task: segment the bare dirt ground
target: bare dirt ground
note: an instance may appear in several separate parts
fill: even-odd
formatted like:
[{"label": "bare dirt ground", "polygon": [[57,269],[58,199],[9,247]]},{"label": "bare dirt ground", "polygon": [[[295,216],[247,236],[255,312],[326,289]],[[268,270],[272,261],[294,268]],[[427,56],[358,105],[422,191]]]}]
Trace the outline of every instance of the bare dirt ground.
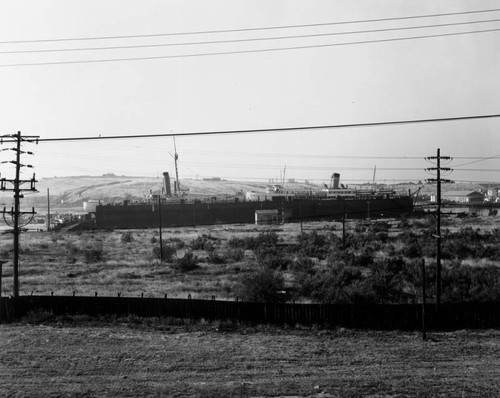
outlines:
[{"label": "bare dirt ground", "polygon": [[0,360],[0,395],[8,397],[92,397],[102,396],[131,397],[154,396],[183,397],[344,397],[358,396],[379,397],[495,397],[500,389],[500,331],[465,331],[431,334],[431,339],[423,342],[418,333],[304,329],[239,326],[217,323],[176,324],[172,321],[94,321],[52,320],[44,324],[13,324],[0,326],[1,355]]}]

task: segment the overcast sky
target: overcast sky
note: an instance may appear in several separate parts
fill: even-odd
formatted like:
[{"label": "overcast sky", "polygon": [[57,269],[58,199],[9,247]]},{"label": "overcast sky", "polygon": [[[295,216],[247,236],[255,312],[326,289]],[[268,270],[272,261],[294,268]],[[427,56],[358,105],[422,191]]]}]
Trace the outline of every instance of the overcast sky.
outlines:
[{"label": "overcast sky", "polygon": [[[499,1],[367,0],[325,1],[265,0],[175,1],[0,1],[0,134],[20,132],[42,138],[151,134],[258,129],[347,124],[500,114],[500,10]],[[177,137],[180,177],[217,177],[232,179],[265,179],[278,177],[286,165],[286,177],[320,182],[329,179],[332,172],[339,171],[345,181],[371,181],[377,165],[376,180],[417,180],[432,177],[422,169],[429,166],[422,157],[435,155],[438,146],[444,155],[455,156],[453,180],[500,181],[500,160],[460,159],[466,157],[492,157],[500,155],[500,118],[362,128],[309,130],[201,137]],[[173,170],[173,138],[154,138],[105,141],[39,143],[31,160],[39,177],[105,174],[156,176],[165,170]],[[403,17],[461,13],[461,14],[408,19]],[[13,155],[3,151],[2,161]],[[380,21],[337,24],[376,19]]]}]

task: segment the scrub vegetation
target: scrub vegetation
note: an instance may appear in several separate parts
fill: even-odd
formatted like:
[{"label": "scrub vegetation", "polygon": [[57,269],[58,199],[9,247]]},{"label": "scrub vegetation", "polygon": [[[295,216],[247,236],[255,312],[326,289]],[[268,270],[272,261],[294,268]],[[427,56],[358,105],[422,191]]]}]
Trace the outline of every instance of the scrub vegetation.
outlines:
[{"label": "scrub vegetation", "polygon": [[[159,296],[205,298],[282,301],[333,303],[416,303],[421,301],[421,264],[425,260],[429,294],[433,295],[435,276],[435,219],[429,215],[411,218],[347,222],[344,240],[341,222],[305,223],[301,235],[299,223],[269,226],[239,225],[168,229],[162,231],[163,262],[161,262],[159,231],[151,229],[131,230],[67,232],[29,232],[21,236],[20,275],[20,294],[93,295],[96,291],[100,295]],[[448,216],[443,221],[442,260],[442,301],[484,301],[500,299],[500,234],[498,216],[466,217]],[[3,293],[12,292],[12,264],[8,263],[3,266]],[[3,258],[11,257],[12,244],[10,235],[2,235]]]}]

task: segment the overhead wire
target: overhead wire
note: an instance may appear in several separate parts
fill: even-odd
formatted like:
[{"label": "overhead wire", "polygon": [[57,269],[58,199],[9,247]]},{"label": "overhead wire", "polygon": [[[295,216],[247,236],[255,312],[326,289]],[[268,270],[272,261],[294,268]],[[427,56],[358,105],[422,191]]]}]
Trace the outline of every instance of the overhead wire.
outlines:
[{"label": "overhead wire", "polygon": [[366,23],[371,23],[393,21],[417,19],[474,14],[499,12],[500,8],[493,8],[495,9],[475,10],[446,13],[425,14],[411,16],[391,17],[358,20],[316,23],[275,26],[225,29],[184,32],[176,32],[153,34],[119,35],[111,36],[98,36],[67,38],[43,39],[0,41],[0,44],[33,43],[48,42],[73,41],[105,40],[114,39],[146,38],[171,36],[190,35],[213,34],[243,32],[272,30],[313,27],[331,26]]},{"label": "overhead wire", "polygon": [[459,158],[455,157],[455,159],[478,159],[471,162],[464,163],[457,165],[455,165],[455,167],[459,167],[477,163],[484,161],[489,160],[495,159],[500,160],[500,154],[492,156],[488,157],[474,158],[463,157]]},{"label": "overhead wire", "polygon": [[[172,137],[207,136],[216,135],[227,135],[252,134],[278,132],[285,132],[309,130],[321,130],[351,128],[359,128],[415,124],[442,122],[448,122],[470,120],[499,118],[500,114],[485,114],[483,115],[475,115],[451,117],[432,118],[422,119],[411,119],[391,121],[356,123],[306,126],[269,128],[208,131],[148,134],[139,134],[123,135],[105,136],[101,135],[93,136],[46,138],[39,138],[38,142],[42,143],[47,142],[102,140],[147,138]],[[5,138],[2,142],[14,142]]]},{"label": "overhead wire", "polygon": [[373,29],[355,31],[320,33],[285,36],[264,37],[235,39],[213,40],[193,42],[169,43],[148,44],[126,45],[118,46],[71,48],[45,49],[29,50],[16,50],[0,51],[0,54],[16,54],[39,53],[67,52],[88,51],[120,50],[127,49],[171,47],[201,45],[221,44],[266,41],[275,40],[285,40],[336,36],[373,33],[390,32],[419,29],[466,25],[484,23],[499,22],[499,19],[484,20],[461,22],[434,24],[417,26]]},{"label": "overhead wire", "polygon": [[357,41],[337,43],[332,43],[309,45],[299,45],[295,46],[258,49],[236,50],[186,54],[163,55],[155,56],[129,57],[100,59],[84,60],[56,61],[21,63],[0,64],[0,68],[36,66],[63,65],[77,64],[100,63],[114,62],[137,61],[169,59],[175,59],[199,57],[210,56],[218,56],[240,54],[261,53],[319,48],[324,48],[344,46],[394,42],[442,37],[457,36],[484,33],[488,33],[500,31],[500,28],[489,29],[449,33],[431,34],[416,36]]}]

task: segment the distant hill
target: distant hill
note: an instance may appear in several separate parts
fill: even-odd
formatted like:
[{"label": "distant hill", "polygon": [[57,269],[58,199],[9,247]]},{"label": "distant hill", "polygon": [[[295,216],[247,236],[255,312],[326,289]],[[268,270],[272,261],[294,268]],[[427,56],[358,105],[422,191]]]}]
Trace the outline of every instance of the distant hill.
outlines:
[{"label": "distant hill", "polygon": [[[26,193],[22,206],[46,209],[47,205],[47,188],[49,188],[51,208],[56,209],[66,209],[74,211],[83,210],[83,201],[94,200],[99,200],[105,203],[123,202],[124,200],[137,201],[147,198],[150,193],[161,193],[163,185],[163,178],[139,177],[105,175],[103,176],[81,176],[44,178],[39,180],[36,185],[39,193],[33,194]],[[235,196],[242,192],[253,191],[264,191],[269,184],[268,182],[252,182],[230,181],[215,179],[206,180],[200,179],[181,179],[181,189],[188,189],[188,196],[192,198],[216,196],[220,197]],[[292,182],[286,183],[285,188],[291,190],[304,190],[317,189],[321,186],[307,183]],[[7,206],[11,206],[12,195],[2,195]]]},{"label": "distant hill", "polygon": [[[38,193],[34,194],[26,193],[22,203],[22,207],[34,207],[44,212],[47,207],[47,189],[50,189],[50,200],[51,206],[54,210],[83,211],[83,202],[90,200],[99,200],[105,203],[123,202],[124,200],[139,201],[148,197],[150,193],[158,193],[162,191],[163,183],[163,178],[121,176],[109,175],[99,176],[81,176],[44,178],[39,180],[36,185]],[[215,178],[216,179],[181,179],[181,187],[188,190],[188,198],[195,198],[216,196],[221,197],[229,197],[250,191],[263,192],[271,182],[256,182],[228,181]],[[304,182],[285,182],[285,189],[290,191],[299,190],[314,190],[321,189],[321,185]],[[391,186],[380,184],[375,185],[379,189],[391,188],[401,192],[414,192],[418,189],[419,185],[412,183]],[[443,186],[443,192],[450,190],[479,190],[481,186],[474,184],[465,184],[447,184]],[[4,192],[1,198],[3,206],[12,207],[12,194]],[[419,194],[435,192],[436,184],[425,184]],[[369,185],[361,185],[361,189],[370,189]]]}]

